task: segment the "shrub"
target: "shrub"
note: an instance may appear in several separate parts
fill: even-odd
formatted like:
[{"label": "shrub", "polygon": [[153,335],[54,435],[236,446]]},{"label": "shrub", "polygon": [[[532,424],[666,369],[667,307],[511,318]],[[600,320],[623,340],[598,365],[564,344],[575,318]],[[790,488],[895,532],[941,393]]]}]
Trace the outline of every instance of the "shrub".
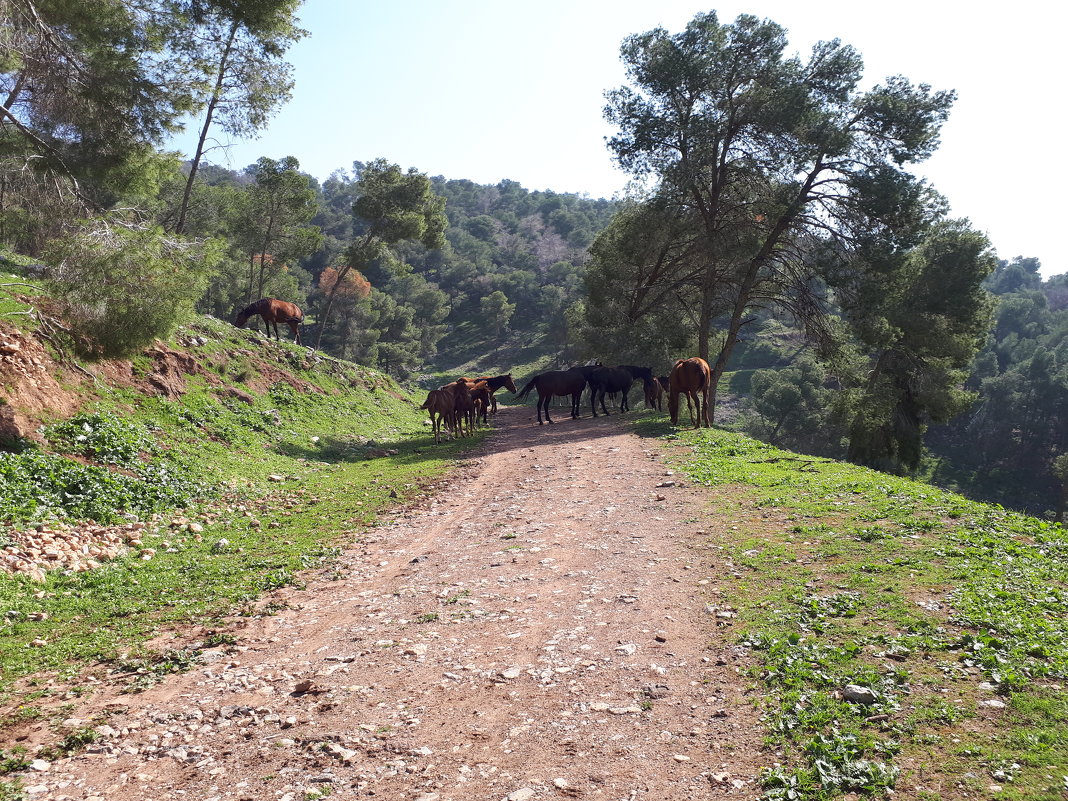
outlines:
[{"label": "shrub", "polygon": [[203,292],[221,255],[216,243],[191,241],[168,235],[158,227],[132,227],[99,220],[86,223],[80,230],[51,244],[47,253],[48,260],[55,265],[48,278],[49,289],[64,303],[66,317],[79,349],[89,354],[112,356],[128,355],[150,344],[155,338],[164,338],[193,313],[194,304]]}]

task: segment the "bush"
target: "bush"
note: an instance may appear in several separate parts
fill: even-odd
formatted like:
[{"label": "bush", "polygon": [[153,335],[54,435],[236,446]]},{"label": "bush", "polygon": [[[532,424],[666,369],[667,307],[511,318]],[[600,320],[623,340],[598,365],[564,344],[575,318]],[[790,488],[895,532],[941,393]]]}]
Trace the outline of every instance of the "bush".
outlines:
[{"label": "bush", "polygon": [[79,349],[90,355],[121,356],[138,351],[157,338],[166,338],[176,327],[193,313],[194,304],[202,294],[221,255],[215,243],[190,241],[168,235],[159,227],[134,227],[93,220],[71,235],[51,243],[47,253],[48,261],[55,265],[48,278],[49,289],[64,303],[66,317]]}]

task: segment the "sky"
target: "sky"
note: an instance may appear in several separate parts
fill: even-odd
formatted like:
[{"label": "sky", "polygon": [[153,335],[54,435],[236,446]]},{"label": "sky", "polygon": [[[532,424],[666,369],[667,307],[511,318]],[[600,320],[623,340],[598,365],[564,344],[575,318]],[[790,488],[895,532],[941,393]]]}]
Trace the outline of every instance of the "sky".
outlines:
[{"label": "sky", "polygon": [[[322,181],[336,170],[379,158],[432,175],[490,185],[510,178],[526,188],[609,198],[623,193],[628,177],[614,165],[605,142],[615,131],[603,118],[604,92],[627,84],[619,52],[624,37],[659,27],[678,33],[695,14],[715,10],[722,24],[744,13],[770,19],[787,29],[789,52],[807,57],[814,42],[836,38],[855,47],[864,58],[866,86],[896,75],[959,94],[935,155],[914,170],[948,198],[953,217],[966,217],[989,237],[1000,258],[1038,257],[1045,277],[1068,272],[1068,260],[1059,239],[1063,203],[1058,202],[1068,174],[1062,152],[1065,89],[1062,35],[1068,18],[1065,4],[1031,0],[995,4],[940,0],[898,0],[893,4],[837,0],[753,0],[712,4],[680,0],[307,0],[298,15],[309,34],[288,52],[296,82],[293,97],[256,140],[218,142],[208,161],[240,170],[262,157],[296,156],[303,170]],[[196,141],[192,130],[171,143],[189,157]]]}]

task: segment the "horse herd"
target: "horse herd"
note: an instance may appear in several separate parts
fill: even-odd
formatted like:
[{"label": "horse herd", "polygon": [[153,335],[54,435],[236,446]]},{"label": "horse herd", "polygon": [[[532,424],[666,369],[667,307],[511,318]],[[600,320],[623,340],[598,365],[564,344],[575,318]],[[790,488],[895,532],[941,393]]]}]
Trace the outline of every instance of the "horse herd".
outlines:
[{"label": "horse herd", "polygon": [[588,387],[592,414],[596,418],[598,404],[603,414],[609,414],[605,404],[605,396],[620,396],[619,408],[622,413],[629,410],[629,393],[635,382],[641,381],[647,406],[662,410],[664,394],[668,395],[668,406],[672,424],[678,424],[679,396],[685,395],[692,425],[696,427],[712,425],[708,397],[711,380],[711,369],[705,360],[695,357],[677,361],[669,376],[655,377],[651,368],[631,365],[607,366],[596,364],[551,371],[535,375],[518,392],[510,374],[494,377],[462,378],[431,391],[421,408],[429,411],[436,443],[446,430],[454,436],[469,435],[480,422],[488,422],[488,414],[497,411],[493,392],[503,386],[523,400],[533,389],[538,392],[537,411],[539,425],[552,422],[549,411],[552,398],[560,396],[571,396],[571,418],[579,419],[582,394]]},{"label": "horse herd", "polygon": [[[549,410],[553,397],[571,396],[571,417],[577,420],[582,393],[589,387],[592,414],[596,418],[598,402],[604,415],[608,415],[604,397],[621,394],[620,412],[629,411],[629,391],[636,381],[642,381],[647,406],[662,409],[663,395],[668,394],[669,412],[672,424],[678,424],[679,394],[685,395],[692,424],[696,427],[712,425],[708,401],[711,373],[708,363],[701,358],[694,357],[676,362],[669,376],[654,377],[651,368],[631,365],[605,366],[599,363],[546,372],[533,376],[517,395],[520,400],[534,390],[538,392],[537,412],[539,425],[543,424],[542,415],[552,425]],[[503,386],[516,395],[517,390],[510,374],[492,377],[462,378],[430,392],[421,408],[429,411],[436,441],[440,443],[443,427],[454,436],[468,436],[480,422],[488,423],[488,414],[496,412],[495,391]],[[303,312],[296,304],[271,298],[263,298],[241,310],[234,323],[238,328],[244,327],[251,316],[259,315],[265,321],[268,339],[273,324],[275,337],[279,339],[278,322],[288,324],[298,346],[301,342],[299,326],[303,321]]]}]

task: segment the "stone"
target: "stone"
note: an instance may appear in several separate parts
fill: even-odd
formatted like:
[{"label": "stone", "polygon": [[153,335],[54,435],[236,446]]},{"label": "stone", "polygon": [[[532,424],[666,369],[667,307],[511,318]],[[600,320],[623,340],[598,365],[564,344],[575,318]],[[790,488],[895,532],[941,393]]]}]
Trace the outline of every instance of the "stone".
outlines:
[{"label": "stone", "polygon": [[842,696],[844,700],[856,703],[868,704],[872,704],[876,702],[877,698],[874,692],[869,688],[853,684],[846,684],[842,691]]}]

